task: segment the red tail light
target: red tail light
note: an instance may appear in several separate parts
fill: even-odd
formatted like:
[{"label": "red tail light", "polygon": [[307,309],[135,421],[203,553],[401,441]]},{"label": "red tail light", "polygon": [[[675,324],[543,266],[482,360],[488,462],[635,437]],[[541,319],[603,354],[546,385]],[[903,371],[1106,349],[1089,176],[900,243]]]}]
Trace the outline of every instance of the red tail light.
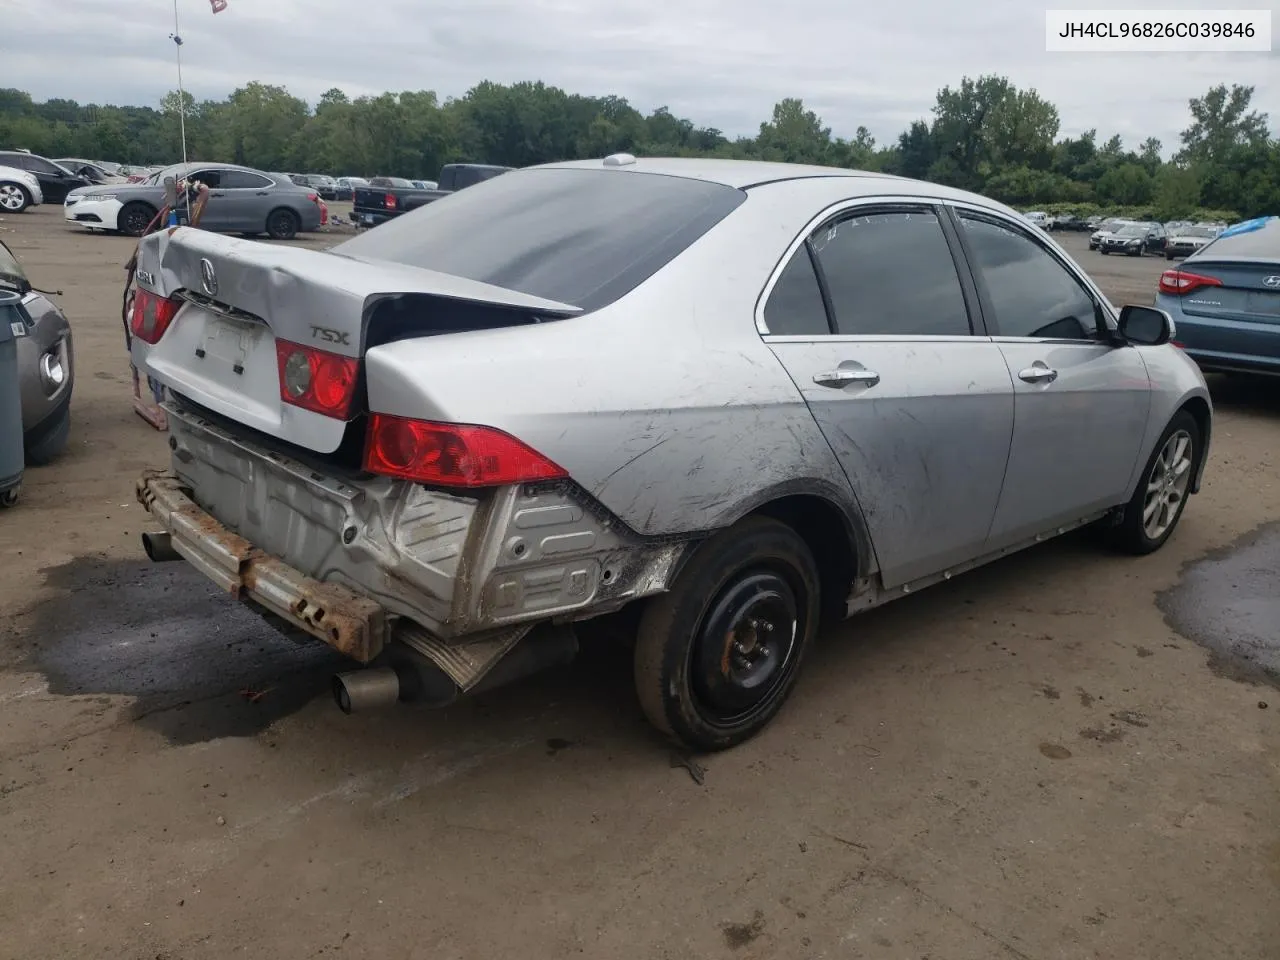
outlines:
[{"label": "red tail light", "polygon": [[512,436],[492,427],[428,422],[375,413],[371,415],[364,458],[364,468],[370,472],[446,487],[479,488],[562,478],[568,475],[565,470]]},{"label": "red tail light", "polygon": [[389,193],[384,195],[384,205],[386,209],[393,210],[397,208],[397,199],[395,195]]},{"label": "red tail light", "polygon": [[1160,278],[1158,288],[1160,292],[1173,295],[1184,295],[1202,287],[1213,286],[1222,286],[1222,280],[1176,269],[1171,269],[1163,272]]},{"label": "red tail light", "polygon": [[178,310],[180,305],[178,301],[167,299],[156,294],[139,288],[136,292],[132,307],[130,327],[133,334],[149,344],[158,343],[167,330]]},{"label": "red tail light", "polygon": [[347,419],[355,394],[360,361],[283,340],[276,341],[281,400],[285,402],[335,419]]}]

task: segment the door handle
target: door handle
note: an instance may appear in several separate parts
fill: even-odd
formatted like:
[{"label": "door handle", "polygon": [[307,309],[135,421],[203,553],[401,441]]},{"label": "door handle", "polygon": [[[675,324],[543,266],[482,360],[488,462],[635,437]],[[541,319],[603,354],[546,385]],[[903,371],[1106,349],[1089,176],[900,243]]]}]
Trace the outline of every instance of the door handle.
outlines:
[{"label": "door handle", "polygon": [[210,194],[211,197],[218,197],[220,198],[226,195],[221,191],[212,191]]},{"label": "door handle", "polygon": [[818,374],[813,377],[814,384],[838,389],[853,383],[869,386],[875,386],[881,381],[878,373],[864,369],[855,369],[841,368],[830,372]]},{"label": "door handle", "polygon": [[1058,376],[1058,371],[1050,368],[1041,361],[1035,361],[1031,366],[1021,371],[1018,375],[1021,380],[1030,383],[1050,383],[1056,380]]}]

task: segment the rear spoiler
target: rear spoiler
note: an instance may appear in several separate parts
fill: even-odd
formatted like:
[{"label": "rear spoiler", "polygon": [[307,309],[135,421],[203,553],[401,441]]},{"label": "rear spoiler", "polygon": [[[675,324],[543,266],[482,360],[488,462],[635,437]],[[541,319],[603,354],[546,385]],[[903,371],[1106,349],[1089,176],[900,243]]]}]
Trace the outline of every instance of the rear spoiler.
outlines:
[{"label": "rear spoiler", "polygon": [[[137,280],[148,289],[168,298],[185,290],[267,321],[277,337],[309,343],[316,328],[362,333],[367,312],[376,301],[398,295],[422,295],[515,310],[550,318],[565,318],[581,313],[581,308],[470,279],[387,261],[367,260],[332,253],[225,236],[198,229],[182,227],[160,231],[141,240]],[[363,343],[349,343],[340,351],[359,357]]]}]

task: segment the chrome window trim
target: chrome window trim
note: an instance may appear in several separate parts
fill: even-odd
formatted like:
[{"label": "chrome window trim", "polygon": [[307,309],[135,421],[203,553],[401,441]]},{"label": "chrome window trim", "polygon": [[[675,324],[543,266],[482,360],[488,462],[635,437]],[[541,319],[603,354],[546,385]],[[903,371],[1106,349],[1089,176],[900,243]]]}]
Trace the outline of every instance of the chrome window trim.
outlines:
[{"label": "chrome window trim", "polygon": [[[765,307],[782,272],[797,250],[818,226],[839,214],[863,208],[891,205],[948,206],[954,205],[954,201],[932,195],[885,194],[843,199],[830,204],[809,220],[799,233],[794,237],[773,269],[756,303],[754,314],[755,327],[761,336],[773,338],[771,342],[790,342],[793,338],[787,335],[771,335],[764,318]],[[800,337],[803,342],[847,340],[864,342],[879,339],[907,342],[926,340],[943,342],[955,339],[967,342],[983,338],[978,335],[963,337],[952,335],[865,335],[829,335],[818,337]],[[997,215],[998,211],[972,204],[974,210]]]}]

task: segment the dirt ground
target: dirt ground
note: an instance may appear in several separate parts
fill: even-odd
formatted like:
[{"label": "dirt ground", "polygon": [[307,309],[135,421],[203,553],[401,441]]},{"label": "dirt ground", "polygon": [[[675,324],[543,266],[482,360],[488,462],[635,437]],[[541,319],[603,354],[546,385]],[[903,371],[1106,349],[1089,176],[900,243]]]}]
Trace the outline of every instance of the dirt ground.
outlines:
[{"label": "dirt ground", "polygon": [[[77,378],[71,451],[53,467],[29,470],[22,504],[0,516],[0,839],[0,958],[376,957],[433,960],[476,957],[739,958],[1226,958],[1280,957],[1280,694],[1256,677],[1236,629],[1274,638],[1280,509],[1280,389],[1260,382],[1216,381],[1217,425],[1205,484],[1167,547],[1144,560],[1109,556],[1084,537],[1067,537],[856,619],[823,637],[788,707],[758,740],[707,759],[701,785],[648,730],[632,694],[626,656],[594,648],[573,667],[441,712],[413,709],[346,718],[327,697],[328,653],[281,639],[179,564],[147,565],[137,539],[146,522],[131,493],[140,469],[166,462],[164,439],[133,414],[117,297],[131,241],[75,231],[49,206],[0,221],[0,231],[41,287],[56,290],[75,327]],[[1103,258],[1066,239],[1115,300],[1149,302],[1164,260]],[[1179,604],[1199,611],[1221,601],[1229,611],[1177,629]]]}]

